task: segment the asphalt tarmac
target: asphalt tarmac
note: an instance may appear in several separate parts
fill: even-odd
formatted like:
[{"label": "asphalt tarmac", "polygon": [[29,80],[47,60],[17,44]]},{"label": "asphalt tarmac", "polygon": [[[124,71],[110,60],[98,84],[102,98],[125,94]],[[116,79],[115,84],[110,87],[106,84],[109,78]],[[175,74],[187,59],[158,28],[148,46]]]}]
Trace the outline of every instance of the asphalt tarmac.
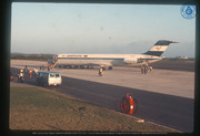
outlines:
[{"label": "asphalt tarmac", "polygon": [[183,71],[194,72],[195,70],[195,61],[179,60],[175,60],[171,61],[173,60],[169,61],[167,60],[164,60],[160,61],[150,64],[154,67],[152,68],[159,69],[165,69],[170,70]]},{"label": "asphalt tarmac", "polygon": [[[94,82],[83,80],[66,77],[62,77],[62,84],[60,87],[56,87],[52,86],[47,88],[51,89],[58,92],[76,97],[77,97],[90,103],[93,104],[109,108],[114,110],[120,113],[120,102],[122,98],[127,93],[132,93],[133,97],[137,100],[139,108],[135,114],[131,115],[132,116],[140,117],[146,121],[150,121],[155,123],[173,128],[184,132],[188,132],[188,133],[193,131],[193,127],[194,121],[193,119],[194,115],[194,99],[164,94],[152,92],[136,89],[125,87]],[[30,80],[28,76],[29,75],[25,75],[24,80],[24,84],[29,84],[36,85],[36,79],[34,75]],[[17,73],[19,69],[12,68],[12,72],[14,77],[14,83],[17,79]]]}]

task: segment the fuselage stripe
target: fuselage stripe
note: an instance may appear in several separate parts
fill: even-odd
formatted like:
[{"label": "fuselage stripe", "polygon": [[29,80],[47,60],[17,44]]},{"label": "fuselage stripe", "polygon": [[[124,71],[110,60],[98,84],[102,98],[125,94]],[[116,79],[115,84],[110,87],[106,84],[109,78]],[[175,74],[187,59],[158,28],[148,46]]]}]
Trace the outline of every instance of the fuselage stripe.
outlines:
[{"label": "fuselage stripe", "polygon": [[122,61],[125,59],[121,58],[81,58],[83,57],[79,58],[73,58],[61,57],[63,58],[59,58],[57,59],[62,59],[75,60],[117,60]]},{"label": "fuselage stripe", "polygon": [[143,54],[158,56],[161,56],[163,52],[164,51],[149,51]]}]

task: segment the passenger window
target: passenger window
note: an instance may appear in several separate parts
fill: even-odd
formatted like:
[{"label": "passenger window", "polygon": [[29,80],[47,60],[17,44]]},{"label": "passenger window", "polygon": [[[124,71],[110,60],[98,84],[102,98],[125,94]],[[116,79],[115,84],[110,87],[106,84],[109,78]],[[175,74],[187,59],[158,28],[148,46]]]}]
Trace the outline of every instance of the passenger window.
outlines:
[{"label": "passenger window", "polygon": [[56,74],[56,77],[60,77],[60,75],[58,74]]},{"label": "passenger window", "polygon": [[54,74],[50,74],[50,77],[55,77],[55,75]]}]

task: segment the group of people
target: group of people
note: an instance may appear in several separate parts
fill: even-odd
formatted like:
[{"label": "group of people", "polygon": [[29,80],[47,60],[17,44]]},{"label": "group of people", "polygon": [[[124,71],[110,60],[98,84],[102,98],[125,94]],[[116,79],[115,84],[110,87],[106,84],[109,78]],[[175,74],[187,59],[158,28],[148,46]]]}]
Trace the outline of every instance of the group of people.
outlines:
[{"label": "group of people", "polygon": [[[20,69],[18,73],[18,82],[23,82],[23,79],[24,75],[28,74],[29,75],[29,79],[30,77],[31,79],[34,72],[37,76],[39,70],[36,68],[31,69],[27,67],[29,66],[25,65],[24,69]],[[48,67],[47,68],[49,72],[52,68],[52,64],[48,64]],[[13,79],[13,76],[11,71],[10,73],[10,81],[14,80]],[[40,67],[40,70],[44,70],[45,68],[44,64],[43,66],[42,64]]]},{"label": "group of people", "polygon": [[[27,68],[27,67],[26,65],[23,71],[22,68],[18,74],[18,80],[19,82],[23,82],[23,79],[22,81],[24,74],[24,72],[29,74],[29,78],[32,78],[32,72],[33,74],[32,70]],[[151,71],[151,67],[150,67],[143,65],[141,67],[141,73],[143,74],[147,74],[148,70]],[[101,66],[98,73],[100,75],[98,76],[103,76],[103,70]],[[36,68],[34,68],[33,71],[37,74],[38,73],[38,69]],[[40,65],[40,70],[44,69],[44,68],[43,64],[41,67]],[[48,71],[50,71],[51,66],[48,66]],[[12,77],[12,74],[11,75]]]},{"label": "group of people", "polygon": [[41,67],[40,65],[40,70],[44,70],[45,68],[43,64]]},{"label": "group of people", "polygon": [[150,72],[152,69],[151,65],[150,67],[149,67],[145,65],[141,65],[141,73],[143,74],[147,74],[148,70]]},{"label": "group of people", "polygon": [[[52,68],[52,64],[48,64],[48,67],[47,68],[49,72]],[[44,70],[45,68],[45,66],[43,64],[41,67],[40,65],[40,70]]]},{"label": "group of people", "polygon": [[35,68],[33,70],[32,72],[32,69],[28,69],[27,65],[26,67],[25,65],[24,71],[27,75],[28,73],[30,78],[32,77],[32,75],[33,71],[34,71],[37,75],[38,70],[39,69]]},{"label": "group of people", "polygon": [[[145,65],[141,65],[141,73],[144,74],[148,74],[146,73],[152,71],[152,67],[150,66]],[[99,76],[103,76],[103,71],[102,67],[100,67],[99,71],[98,75],[99,73]]]},{"label": "group of people", "polygon": [[36,75],[38,73],[38,69],[36,68],[35,67],[32,72],[32,69],[28,69],[28,68],[26,65],[25,68],[20,70],[18,74],[18,82],[23,82],[23,78],[25,74],[29,74],[29,78],[32,78],[33,71]]}]

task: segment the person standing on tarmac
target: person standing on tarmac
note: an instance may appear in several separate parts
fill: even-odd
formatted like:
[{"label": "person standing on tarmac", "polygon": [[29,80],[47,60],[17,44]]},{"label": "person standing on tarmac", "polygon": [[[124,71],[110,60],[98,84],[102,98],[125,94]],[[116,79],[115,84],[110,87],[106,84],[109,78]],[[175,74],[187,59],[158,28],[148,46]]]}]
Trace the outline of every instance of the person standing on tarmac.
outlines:
[{"label": "person standing on tarmac", "polygon": [[20,79],[20,71],[18,74],[18,83]]},{"label": "person standing on tarmac", "polygon": [[36,75],[38,74],[38,70],[39,69],[35,68],[33,70]]},{"label": "person standing on tarmac", "polygon": [[41,69],[44,70],[44,66],[42,64]]},{"label": "person standing on tarmac", "polygon": [[18,74],[18,82],[23,82],[23,71],[22,68]]},{"label": "person standing on tarmac", "polygon": [[99,76],[102,76],[103,75],[103,71],[101,67],[100,66],[99,72]]},{"label": "person standing on tarmac", "polygon": [[145,66],[144,67],[144,74],[147,74],[147,70],[149,70],[147,68],[149,67]]},{"label": "person standing on tarmac", "polygon": [[144,74],[144,67],[145,66],[141,65],[141,74]]},{"label": "person standing on tarmac", "polygon": [[50,64],[50,69],[52,69],[52,64]]},{"label": "person standing on tarmac", "polygon": [[50,66],[48,66],[48,71],[50,71]]},{"label": "person standing on tarmac", "polygon": [[141,65],[141,73],[143,74],[147,74],[148,68],[147,66],[143,65]]},{"label": "person standing on tarmac", "polygon": [[32,70],[30,68],[29,73],[31,79],[32,76]]}]

